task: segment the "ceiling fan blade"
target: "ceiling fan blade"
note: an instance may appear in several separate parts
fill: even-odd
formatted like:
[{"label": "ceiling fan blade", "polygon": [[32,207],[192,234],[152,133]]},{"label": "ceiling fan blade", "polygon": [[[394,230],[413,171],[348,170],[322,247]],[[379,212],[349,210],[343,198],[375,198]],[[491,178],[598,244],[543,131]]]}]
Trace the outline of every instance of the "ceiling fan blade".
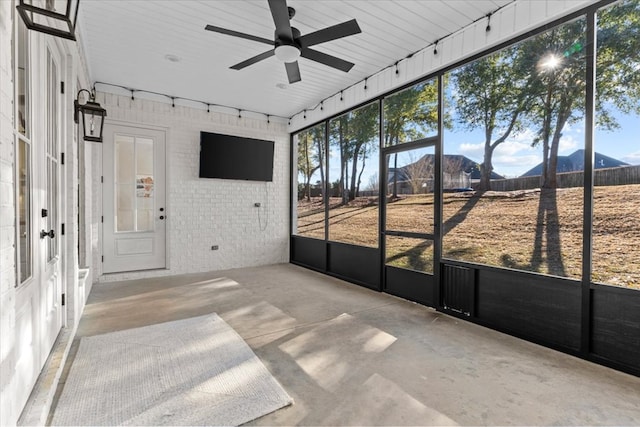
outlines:
[{"label": "ceiling fan blade", "polygon": [[289,13],[286,0],[268,0],[269,5],[276,29],[275,31],[276,37],[288,41],[292,41],[293,37],[289,17]]},{"label": "ceiling fan blade", "polygon": [[304,35],[298,39],[302,47],[307,47],[356,34],[361,33],[361,30],[356,20],[355,19],[348,21],[329,27]]},{"label": "ceiling fan blade", "polygon": [[301,81],[299,66],[297,61],[289,63],[285,63],[286,70],[288,78],[290,84],[300,81]]},{"label": "ceiling fan blade", "polygon": [[301,56],[303,57],[317,62],[337,69],[348,73],[355,64],[327,54],[312,49],[306,48],[301,49]]},{"label": "ceiling fan blade", "polygon": [[256,63],[260,61],[270,57],[274,55],[274,51],[275,50],[271,49],[244,61],[234,65],[230,67],[231,69],[240,70],[246,67]]},{"label": "ceiling fan blade", "polygon": [[263,43],[272,45],[275,43],[271,40],[264,38],[243,33],[210,25],[206,25],[205,30],[207,30],[228,35],[238,37]]}]

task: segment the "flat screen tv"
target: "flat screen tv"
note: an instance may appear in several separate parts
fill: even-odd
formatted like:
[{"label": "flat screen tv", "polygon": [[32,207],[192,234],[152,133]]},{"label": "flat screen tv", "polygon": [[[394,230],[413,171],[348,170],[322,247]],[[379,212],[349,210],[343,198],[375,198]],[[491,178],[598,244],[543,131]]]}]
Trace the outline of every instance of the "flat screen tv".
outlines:
[{"label": "flat screen tv", "polygon": [[259,181],[272,181],[273,173],[274,141],[263,140],[206,132],[202,131],[200,141],[200,161],[199,178],[214,178]]}]

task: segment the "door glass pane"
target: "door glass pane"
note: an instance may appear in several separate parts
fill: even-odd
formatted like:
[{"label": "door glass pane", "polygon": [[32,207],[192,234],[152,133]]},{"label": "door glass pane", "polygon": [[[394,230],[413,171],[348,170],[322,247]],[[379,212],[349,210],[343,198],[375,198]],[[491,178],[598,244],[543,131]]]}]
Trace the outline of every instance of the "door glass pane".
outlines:
[{"label": "door glass pane", "polygon": [[121,135],[115,135],[115,159],[116,183],[122,184],[127,183],[132,184],[134,180],[134,169],[133,165],[134,157],[134,139],[135,138]]},{"label": "door glass pane", "polygon": [[19,284],[28,279],[32,274],[32,259],[31,236],[31,185],[30,181],[31,177],[31,158],[30,145],[25,141],[19,138],[18,167],[18,219],[19,223],[18,227],[19,231]]},{"label": "door glass pane", "polygon": [[153,231],[153,210],[149,210],[137,209],[137,231]]},{"label": "door glass pane", "polygon": [[116,217],[116,231],[134,231],[134,215],[133,217],[134,211],[132,210],[119,210]]},{"label": "door glass pane", "polygon": [[386,236],[386,265],[397,267],[428,273],[433,273],[433,241],[431,240],[396,236]]},{"label": "door glass pane", "polygon": [[[48,212],[46,219],[45,231],[49,232],[51,230],[59,234],[58,223],[58,149],[59,145],[58,138],[59,133],[58,110],[59,94],[58,90],[57,67],[51,52],[47,49],[47,69],[48,73],[47,88],[47,140],[46,144],[47,150],[46,156],[47,190],[47,203],[46,208]],[[53,260],[58,254],[58,244],[59,238],[47,238],[47,261]]]},{"label": "door glass pane", "polygon": [[116,134],[114,139],[115,143],[115,201],[116,231],[120,232],[143,231],[152,231],[154,227],[154,143],[153,139],[134,137]]},{"label": "door glass pane", "polygon": [[386,229],[389,230],[433,234],[434,230],[434,182],[435,148],[431,146],[386,155],[387,180],[386,185]]},{"label": "door glass pane", "polygon": [[154,212],[153,200],[154,194],[154,148],[152,139],[138,137],[136,140],[135,154],[136,164],[136,208],[137,212],[136,217],[137,221],[136,228],[137,231],[152,231],[154,228],[153,218]]},{"label": "door glass pane", "polygon": [[29,96],[30,92],[29,81],[29,55],[28,34],[27,29],[22,19],[15,19],[18,23],[17,40],[17,88],[18,106],[17,129],[23,135],[28,138],[30,135],[30,109]]}]

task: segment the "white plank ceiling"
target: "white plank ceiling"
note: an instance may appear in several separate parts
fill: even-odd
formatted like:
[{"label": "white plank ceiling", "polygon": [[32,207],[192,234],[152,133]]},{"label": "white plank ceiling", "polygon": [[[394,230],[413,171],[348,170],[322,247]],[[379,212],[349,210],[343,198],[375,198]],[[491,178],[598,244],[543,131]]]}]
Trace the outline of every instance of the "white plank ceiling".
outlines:
[{"label": "white plank ceiling", "polygon": [[[270,49],[266,44],[203,30],[207,24],[234,30],[273,40],[274,23],[266,0],[211,0],[205,1],[183,0],[85,0],[80,3],[78,23],[92,81],[102,82],[278,116],[288,117],[309,107],[351,85],[463,28],[514,0],[291,0],[287,4],[297,10],[291,24],[305,34],[355,18],[363,33],[317,45],[314,49],[356,63],[350,72],[345,73],[303,58],[299,60],[302,81],[292,84],[288,83],[284,66],[274,56],[237,72],[228,67]],[[179,58],[178,63],[167,60],[168,55]],[[107,86],[98,86],[99,90],[109,91]]]}]

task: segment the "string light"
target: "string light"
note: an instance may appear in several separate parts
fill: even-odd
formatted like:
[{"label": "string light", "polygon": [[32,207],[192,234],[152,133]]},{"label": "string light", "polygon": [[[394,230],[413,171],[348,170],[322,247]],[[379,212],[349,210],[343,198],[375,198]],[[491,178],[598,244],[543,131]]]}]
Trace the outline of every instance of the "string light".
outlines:
[{"label": "string light", "polygon": [[491,27],[490,23],[492,14],[490,12],[487,16],[487,25],[485,30],[486,32],[490,32],[491,31]]},{"label": "string light", "polygon": [[433,51],[434,55],[437,55],[438,53],[437,47],[439,40],[436,40],[434,44],[434,49]]},{"label": "string light", "polygon": [[241,113],[242,110],[240,109],[238,109],[238,118],[242,118]]},{"label": "string light", "polygon": [[395,74],[398,75],[399,75],[398,65],[398,61],[396,61],[395,66]]},{"label": "string light", "polygon": [[320,104],[320,110],[323,111],[323,101],[321,101]]},{"label": "string light", "polygon": [[267,115],[267,124],[270,124],[270,115]]},{"label": "string light", "polygon": [[305,109],[303,114],[303,118],[306,119],[307,118],[306,113],[306,109]]},{"label": "string light", "polygon": [[365,78],[364,81],[364,90],[366,91],[368,89],[367,82],[368,78]]},{"label": "string light", "polygon": [[[211,113],[211,106],[220,107],[227,109],[240,111],[235,107],[219,104],[211,103],[195,99],[172,96],[162,93],[138,89],[134,89],[126,87],[125,86],[97,81],[92,89],[92,90],[95,95],[95,85],[99,84],[114,87],[118,87],[131,93],[131,100],[135,100],[134,92],[145,92],[151,94],[165,97],[171,100],[171,104],[175,109],[175,100],[178,99],[199,103],[207,107],[207,112]],[[256,111],[248,110],[242,110],[265,116],[270,123],[270,116],[278,117],[285,119],[288,117],[274,115]]]},{"label": "string light", "polygon": [[343,101],[343,92],[341,89],[340,94],[340,101]]}]

